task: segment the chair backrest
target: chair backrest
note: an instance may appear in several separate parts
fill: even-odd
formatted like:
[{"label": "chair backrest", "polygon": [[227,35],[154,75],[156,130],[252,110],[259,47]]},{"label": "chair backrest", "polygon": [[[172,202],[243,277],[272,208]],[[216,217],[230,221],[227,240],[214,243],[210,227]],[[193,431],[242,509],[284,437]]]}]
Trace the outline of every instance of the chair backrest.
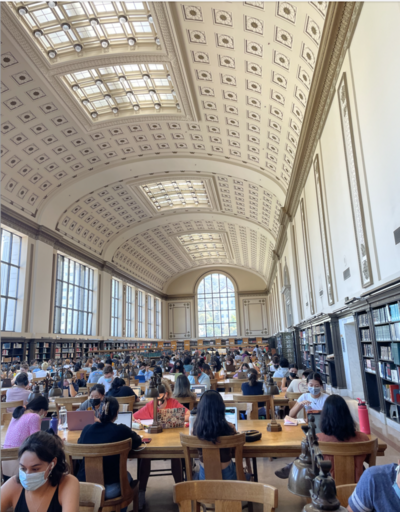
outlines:
[{"label": "chair backrest", "polygon": [[0,401],[0,406],[1,422],[0,420],[1,425],[4,425],[5,418],[5,414],[7,414],[7,409],[10,408],[15,408],[23,405],[23,400],[17,400],[19,401],[1,402]]},{"label": "chair backrest", "polygon": [[210,389],[215,390],[217,390],[218,383],[218,379],[214,378],[210,378]]},{"label": "chair backrest", "polygon": [[259,415],[258,414],[258,403],[262,401],[267,411],[271,403],[271,395],[239,395],[233,394],[233,400],[236,402],[243,402],[252,404],[252,411],[251,409],[250,419],[254,420],[258,420]]},{"label": "chair backrest", "polygon": [[105,489],[102,485],[93,483],[85,482],[80,482],[79,485],[80,490],[79,495],[79,512],[84,512],[88,507],[93,512],[100,512],[103,506],[104,500]]},{"label": "chair backrest", "polygon": [[335,481],[336,485],[355,484],[355,457],[358,456],[365,455],[367,461],[370,467],[376,465],[376,458],[378,447],[378,440],[375,436],[370,441],[349,443],[350,442],[325,442],[319,441],[319,446],[323,455],[329,455],[334,457],[334,465]]},{"label": "chair backrest", "polygon": [[136,396],[134,394],[133,396],[121,397],[115,397],[117,401],[118,401],[120,405],[125,404],[127,404],[127,410],[133,412],[133,405],[134,405],[136,400]]},{"label": "chair backrest", "polygon": [[189,410],[192,410],[195,406],[197,403],[197,398],[187,397],[177,397],[173,396],[173,398],[181,404],[186,406]]},{"label": "chair backrest", "polygon": [[204,481],[199,481],[179,483],[174,486],[174,502],[178,504],[180,512],[192,512],[192,502],[196,502],[196,506],[200,502],[215,503],[215,512],[242,512],[242,501],[245,501],[263,504],[263,512],[274,512],[278,505],[278,489],[268,485],[259,483],[249,482],[224,481],[223,486],[219,480],[208,480]]},{"label": "chair backrest", "polygon": [[273,377],[273,380],[275,384],[279,387],[281,387],[283,378],[281,377]]},{"label": "chair backrest", "polygon": [[336,487],[336,491],[337,497],[340,502],[341,506],[347,509],[348,505],[348,501],[350,497],[354,491],[356,487],[355,483],[352,484],[342,485]]},{"label": "chair backrest", "polygon": [[287,391],[285,395],[287,399],[295,401],[296,400],[302,395],[302,393],[288,392]]},{"label": "chair backrest", "polygon": [[115,501],[122,502],[133,499],[133,490],[130,486],[127,474],[127,463],[128,455],[131,449],[133,440],[130,439],[116,443],[96,444],[91,445],[87,444],[64,443],[64,449],[68,464],[73,468],[73,459],[85,459],[85,473],[87,482],[104,485],[103,456],[119,455],[120,464],[119,465],[120,476],[121,496],[116,499],[110,500],[106,500],[104,504],[106,506]]},{"label": "chair backrest", "polygon": [[192,464],[190,455],[190,451],[194,449],[202,449],[202,453],[205,475],[206,480],[222,480],[222,472],[220,458],[220,449],[224,448],[233,449],[235,452],[236,471],[238,480],[245,480],[245,476],[243,470],[243,446],[245,442],[245,433],[219,437],[216,444],[198,439],[197,436],[180,434],[180,440],[184,451],[187,479],[192,481]]},{"label": "chair backrest", "polygon": [[84,396],[68,397],[63,397],[57,398],[55,399],[55,403],[57,411],[57,415],[59,415],[60,407],[64,406],[68,412],[74,411],[73,404],[80,403],[82,403],[88,399],[88,395],[82,395]]}]

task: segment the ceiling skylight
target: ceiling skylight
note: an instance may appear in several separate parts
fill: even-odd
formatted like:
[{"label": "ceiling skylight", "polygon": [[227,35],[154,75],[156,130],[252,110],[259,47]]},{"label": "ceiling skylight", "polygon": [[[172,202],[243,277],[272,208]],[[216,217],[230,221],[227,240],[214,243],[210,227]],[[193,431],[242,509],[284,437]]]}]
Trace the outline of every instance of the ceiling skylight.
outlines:
[{"label": "ceiling skylight", "polygon": [[156,49],[160,44],[155,25],[147,2],[117,2],[95,1],[73,2],[55,2],[13,2],[17,14],[27,30],[34,35],[39,48],[45,51],[49,59],[60,57],[76,56],[76,52],[99,52],[107,48],[121,50],[136,47],[143,49]]},{"label": "ceiling skylight", "polygon": [[202,207],[211,207],[210,202],[204,182],[200,180],[174,180],[142,185],[141,187],[154,206],[159,211],[164,211],[176,208],[186,208],[191,207],[195,208]]},{"label": "ceiling skylight", "polygon": [[213,258],[228,258],[227,253],[221,235],[217,233],[204,233],[196,234],[197,233],[187,235],[179,236],[178,239],[190,257],[194,260]]},{"label": "ceiling skylight", "polygon": [[136,112],[150,114],[160,111],[164,113],[178,113],[180,108],[166,64],[159,63],[155,64],[149,63],[145,64],[133,64],[118,66],[110,66],[102,68],[95,68],[65,75],[64,80],[72,90],[79,101],[94,119],[111,113],[118,114],[132,115]]}]

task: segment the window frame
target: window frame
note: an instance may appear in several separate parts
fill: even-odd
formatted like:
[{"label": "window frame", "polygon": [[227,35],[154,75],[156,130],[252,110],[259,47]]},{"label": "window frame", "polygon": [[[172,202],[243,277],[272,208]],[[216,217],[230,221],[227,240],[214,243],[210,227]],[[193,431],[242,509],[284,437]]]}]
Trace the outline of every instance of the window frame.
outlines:
[{"label": "window frame", "polygon": [[[136,317],[136,297],[135,295],[136,291],[134,287],[130,285],[126,284],[125,301],[125,337],[134,338],[136,333],[135,325]],[[131,300],[129,300],[129,295],[131,295]],[[130,314],[127,313],[130,312]]]},{"label": "window frame", "polygon": [[156,339],[161,339],[162,337],[162,327],[161,320],[162,322],[161,313],[161,299],[157,298],[154,299],[155,303],[155,331],[155,335]]},{"label": "window frame", "polygon": [[[21,259],[23,240],[22,236],[2,226],[1,229],[1,241],[3,236],[3,230],[10,235],[9,261],[3,261],[1,258],[1,266],[5,265],[7,268],[7,277],[6,292],[5,294],[1,293],[1,306],[3,303],[4,298],[4,311],[2,306],[0,307],[1,317],[1,323],[0,327],[2,332],[16,332],[16,326],[19,313],[18,309],[20,281],[21,277]],[[7,313],[9,300],[15,303],[12,325],[12,329],[6,329],[7,325]],[[9,295],[11,270],[13,268],[17,268],[17,273],[15,287],[15,297]],[[13,251],[13,238],[16,237],[19,239],[19,243],[18,264],[11,263]]]},{"label": "window frame", "polygon": [[154,330],[154,298],[151,294],[147,294],[147,302],[146,306],[147,318],[147,338],[149,338],[154,339],[155,335]]},{"label": "window frame", "polygon": [[137,310],[136,308],[137,314],[137,338],[145,338],[145,308],[144,299],[145,293],[141,290],[137,290]]},{"label": "window frame", "polygon": [[[121,337],[121,331],[122,309],[121,305],[122,303],[122,296],[121,289],[122,285],[121,281],[113,277],[112,276],[111,285],[111,293],[110,316],[111,321],[110,324],[110,333],[112,337]],[[118,295],[117,297],[114,295],[116,288],[118,291]],[[117,313],[113,315],[113,311]]]}]

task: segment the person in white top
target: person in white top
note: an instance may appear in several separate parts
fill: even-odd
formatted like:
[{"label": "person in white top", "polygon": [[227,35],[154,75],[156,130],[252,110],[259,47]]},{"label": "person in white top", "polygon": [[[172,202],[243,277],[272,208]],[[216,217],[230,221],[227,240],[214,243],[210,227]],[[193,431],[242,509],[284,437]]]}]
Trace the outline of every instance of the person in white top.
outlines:
[{"label": "person in white top", "polygon": [[292,380],[289,386],[286,391],[286,393],[301,393],[303,394],[308,392],[308,388],[307,379],[308,375],[313,372],[312,371],[311,369],[306,369],[303,373],[301,379],[296,379]]},{"label": "person in white top", "polygon": [[104,368],[103,372],[103,376],[96,382],[99,384],[103,384],[105,389],[106,394],[109,390],[110,390],[112,382],[114,379],[114,374],[112,366],[108,365]]},{"label": "person in white top", "polygon": [[48,376],[48,370],[47,372],[48,364],[47,362],[43,362],[40,370],[34,373],[34,377],[37,378],[44,378]]},{"label": "person in white top", "polygon": [[303,394],[299,397],[297,402],[295,406],[291,409],[289,415],[294,418],[296,417],[299,412],[303,409],[306,411],[315,410],[321,411],[328,396],[323,390],[323,383],[320,374],[316,372],[309,374],[307,378],[308,392]]}]

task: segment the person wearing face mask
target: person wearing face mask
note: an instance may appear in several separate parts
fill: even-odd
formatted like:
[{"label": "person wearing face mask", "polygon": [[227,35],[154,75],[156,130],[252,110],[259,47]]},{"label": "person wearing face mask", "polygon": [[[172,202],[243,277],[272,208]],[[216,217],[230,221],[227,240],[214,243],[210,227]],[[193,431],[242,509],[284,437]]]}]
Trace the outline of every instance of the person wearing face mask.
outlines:
[{"label": "person wearing face mask", "polygon": [[278,368],[276,368],[276,364],[275,362],[274,366],[275,371],[272,377],[281,378],[289,376],[289,363],[287,359],[285,358],[281,358],[280,361]]},{"label": "person wearing face mask", "polygon": [[[172,390],[170,386],[170,382],[166,379],[162,379],[159,387],[158,408],[160,410],[167,409],[184,408],[184,406],[172,397]],[[140,464],[139,503],[139,510],[143,510],[145,503],[145,493],[151,469],[151,459],[141,459]],[[140,423],[141,420],[153,419],[153,401],[151,401],[146,405],[134,413],[133,417],[136,422]],[[175,483],[181,482],[183,478],[182,472],[181,459],[171,459],[171,468]],[[190,411],[185,408],[185,421],[189,422]]]},{"label": "person wearing face mask", "polygon": [[61,439],[57,436],[40,431],[27,438],[19,449],[19,474],[8,480],[1,488],[1,510],[7,511],[10,507],[16,512],[76,512],[79,508],[79,483],[76,477],[69,474]]},{"label": "person wearing face mask", "polygon": [[350,512],[392,512],[400,510],[400,459],[397,465],[395,463],[386,465],[370,467],[364,471],[353,493],[349,498],[347,510]]},{"label": "person wearing face mask", "polygon": [[107,364],[104,368],[103,372],[103,376],[99,379],[97,383],[100,384],[104,385],[105,391],[106,393],[110,390],[112,382],[114,379],[114,374],[112,366],[108,365]]},{"label": "person wearing face mask", "polygon": [[293,363],[289,365],[289,373],[290,374],[285,377],[284,376],[282,380],[281,391],[286,392],[290,384],[293,380],[298,379],[297,372],[298,374],[298,368],[296,364]]},{"label": "person wearing face mask", "polygon": [[[47,398],[40,396],[30,401],[26,406],[19,406],[14,409],[10,423],[5,436],[3,448],[15,448],[20,446],[27,437],[36,432],[40,431],[42,418],[46,417],[49,406]],[[3,464],[3,474],[9,477],[18,474],[18,461],[5,461]]]},{"label": "person wearing face mask", "polygon": [[117,377],[113,380],[110,390],[107,392],[106,396],[119,397],[137,396],[136,395],[134,391],[133,391],[131,387],[127,386],[124,379]]},{"label": "person wearing face mask", "polygon": [[[125,425],[115,423],[119,410],[119,402],[113,397],[105,397],[103,406],[99,421],[85,427],[82,432],[77,444],[101,444],[114,443],[130,439],[132,440],[132,450],[137,449],[142,443],[141,438],[138,434]],[[104,474],[105,498],[107,500],[115,498],[121,495],[119,466],[120,464],[119,455],[113,455],[104,457],[103,470]],[[83,459],[77,474],[78,481],[86,482],[85,464]],[[134,486],[133,479],[128,472],[128,478],[131,485]],[[121,512],[126,511],[125,507]]]},{"label": "person wearing face mask", "polygon": [[299,412],[303,409],[307,412],[307,411],[312,410],[316,410],[321,411],[328,396],[324,392],[322,379],[319,373],[315,372],[309,374],[307,378],[308,389],[308,393],[305,393],[299,397],[296,404],[290,411],[290,416],[295,418]]},{"label": "person wearing face mask", "polygon": [[312,373],[312,369],[305,369],[302,374],[301,379],[297,379],[291,380],[291,381],[287,390],[286,389],[287,392],[300,393],[300,394],[308,392],[307,378],[310,373]]},{"label": "person wearing face mask", "polygon": [[94,411],[96,419],[98,419],[102,413],[104,402],[105,394],[105,390],[104,385],[98,383],[91,387],[90,391],[90,395],[89,399],[85,401],[79,406],[78,410],[85,411],[90,409]]}]

